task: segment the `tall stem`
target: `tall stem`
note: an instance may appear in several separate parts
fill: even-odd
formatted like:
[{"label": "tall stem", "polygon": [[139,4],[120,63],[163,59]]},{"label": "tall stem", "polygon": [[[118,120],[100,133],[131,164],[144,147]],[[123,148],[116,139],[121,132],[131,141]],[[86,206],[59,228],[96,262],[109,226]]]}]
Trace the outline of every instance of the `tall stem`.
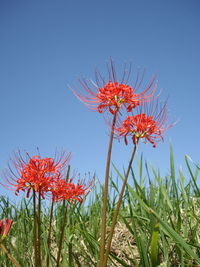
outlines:
[{"label": "tall stem", "polygon": [[62,226],[61,231],[59,243],[58,254],[57,253],[56,267],[59,267],[60,262],[60,258],[61,254],[62,246],[64,235],[65,226],[67,221],[67,206],[66,206],[64,211],[63,218]]},{"label": "tall stem", "polygon": [[46,266],[49,267],[50,258],[50,254],[51,240],[52,223],[53,217],[53,212],[54,202],[52,198],[52,200],[50,214],[49,228],[48,237],[48,242],[47,240],[48,246],[48,253],[49,253],[47,257],[47,262]]},{"label": "tall stem", "polygon": [[11,255],[6,248],[2,243],[0,243],[0,247],[7,256],[12,263],[15,267],[20,267],[20,266],[16,261]]},{"label": "tall stem", "polygon": [[105,179],[103,197],[102,218],[101,231],[100,253],[100,266],[102,266],[104,260],[105,248],[106,230],[106,215],[107,205],[108,191],[109,177],[110,165],[112,148],[114,132],[115,125],[116,123],[117,111],[116,111],[113,117],[112,126],[110,135],[110,139],[108,149],[106,166]]},{"label": "tall stem", "polygon": [[38,267],[41,267],[42,266],[41,261],[41,192],[39,188],[38,201]]},{"label": "tall stem", "polygon": [[[63,200],[64,215],[63,216],[63,222],[60,235],[59,245],[57,257],[56,263],[56,267],[59,267],[60,262],[60,258],[61,254],[62,246],[64,235],[65,226],[67,221],[67,217],[68,203],[66,205],[66,200]],[[69,181],[70,171],[70,166],[69,164],[67,172],[66,179],[67,183]]]},{"label": "tall stem", "polygon": [[34,250],[35,266],[38,266],[38,251],[37,236],[37,221],[36,206],[36,196],[34,188],[33,190],[33,206],[34,218],[34,222],[33,237]]},{"label": "tall stem", "polygon": [[117,220],[117,216],[118,218],[119,211],[123,196],[127,182],[128,178],[131,168],[134,157],[137,150],[138,144],[138,140],[136,140],[136,143],[134,147],[128,167],[125,177],[120,194],[119,199],[117,203],[116,209],[115,209],[112,221],[112,223],[111,227],[108,241],[107,246],[106,252],[104,258],[103,264],[102,267],[106,267],[107,263],[108,257],[110,250],[113,236],[115,227]]}]

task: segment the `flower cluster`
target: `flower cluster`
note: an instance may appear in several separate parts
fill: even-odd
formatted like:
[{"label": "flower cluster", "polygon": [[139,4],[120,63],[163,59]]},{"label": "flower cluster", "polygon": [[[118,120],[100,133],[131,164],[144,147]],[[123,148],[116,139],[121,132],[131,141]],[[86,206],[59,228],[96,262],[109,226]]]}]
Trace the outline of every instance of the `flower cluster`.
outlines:
[{"label": "flower cluster", "polygon": [[131,68],[127,71],[125,66],[123,72],[121,81],[119,83],[117,80],[114,65],[111,59],[108,66],[108,70],[109,76],[108,81],[105,81],[101,74],[98,72],[96,72],[96,82],[88,81],[84,79],[80,80],[81,85],[87,94],[73,90],[72,90],[76,97],[84,103],[88,107],[101,113],[108,111],[113,115],[117,113],[121,107],[125,107],[127,112],[131,112],[133,108],[138,106],[153,99],[154,95],[157,85],[154,78],[151,80],[147,86],[142,92],[138,93],[136,92],[139,90],[143,80],[143,75],[141,79],[137,76],[137,80],[134,86],[128,84],[130,73]]},{"label": "flower cluster", "polygon": [[52,158],[42,158],[38,155],[31,157],[27,154],[26,159],[23,158],[20,152],[15,154],[15,158],[11,161],[15,168],[13,169],[9,164],[9,168],[6,173],[8,182],[13,190],[14,188],[16,196],[21,190],[26,192],[26,196],[29,197],[31,191],[38,192],[42,198],[45,198],[45,194],[52,194],[52,199],[53,201],[74,199],[75,200],[81,201],[82,197],[86,194],[89,187],[87,187],[84,185],[77,185],[71,182],[67,182],[64,178],[64,170],[68,163],[71,156],[71,154],[62,153],[60,156],[54,159]]},{"label": "flower cluster", "polygon": [[[163,139],[163,135],[166,131],[166,130],[172,126],[167,124],[168,116],[167,106],[166,102],[163,104],[158,102],[158,96],[154,96],[157,85],[154,78],[153,78],[141,93],[137,93],[141,86],[144,74],[141,79],[137,76],[134,86],[130,86],[128,83],[131,71],[125,68],[120,82],[117,81],[115,68],[112,60],[110,60],[110,64],[108,66],[108,80],[106,81],[100,73],[96,71],[96,83],[85,80],[80,80],[81,85],[88,95],[73,90],[73,93],[88,107],[101,113],[108,111],[112,114],[118,115],[118,128],[115,124],[115,121],[112,125],[112,131],[120,137],[124,137],[125,144],[127,144],[127,136],[131,136],[134,144],[142,138],[145,143],[150,142],[155,148],[157,142]],[[122,113],[120,110],[123,106],[126,112],[133,114],[130,115],[126,113],[124,122],[119,118]],[[119,125],[119,120],[122,124]],[[133,112],[136,108],[136,112]]]},{"label": "flower cluster", "polygon": [[56,179],[52,185],[51,187],[52,199],[53,201],[72,200],[76,200],[80,202],[82,201],[82,197],[86,195],[91,185],[91,184],[86,187],[85,185],[81,184],[75,184],[71,182],[67,182],[66,180],[60,179]]},{"label": "flower cluster", "polygon": [[122,122],[121,126],[115,129],[117,134],[121,137],[123,137],[126,145],[128,145],[127,136],[131,136],[132,140],[134,144],[140,140],[138,139],[143,139],[145,143],[150,142],[155,148],[158,141],[163,140],[163,135],[166,131],[166,130],[172,126],[172,124],[167,124],[168,119],[168,115],[166,102],[159,105],[158,101],[154,101],[148,105],[146,104],[139,109],[137,115],[129,116]]}]

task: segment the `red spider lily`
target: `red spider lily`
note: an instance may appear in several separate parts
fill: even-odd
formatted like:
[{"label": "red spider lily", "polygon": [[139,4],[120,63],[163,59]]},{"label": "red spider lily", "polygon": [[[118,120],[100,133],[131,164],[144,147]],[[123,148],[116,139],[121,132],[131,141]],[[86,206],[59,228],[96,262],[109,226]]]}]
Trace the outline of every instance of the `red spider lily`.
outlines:
[{"label": "red spider lily", "polygon": [[13,222],[13,220],[11,219],[2,219],[4,220],[0,220],[0,238],[2,235],[2,238],[5,238],[8,234],[10,230],[11,226]]},{"label": "red spider lily", "polygon": [[56,179],[53,184],[52,187],[51,191],[52,193],[52,200],[55,201],[72,200],[76,200],[80,202],[81,202],[83,197],[87,194],[91,186],[91,184],[87,187],[84,186],[86,185],[77,184],[77,185],[71,182],[67,182],[66,180],[60,179]]},{"label": "red spider lily", "polygon": [[158,141],[163,140],[163,136],[167,129],[169,129],[173,124],[168,125],[168,120],[167,103],[161,104],[159,105],[158,100],[155,105],[152,101],[149,105],[145,104],[144,106],[139,109],[139,114],[133,116],[129,116],[123,121],[122,126],[115,129],[119,136],[123,136],[126,146],[128,143],[127,136],[131,136],[134,144],[140,139],[144,139],[144,142],[150,142],[155,148]]},{"label": "red spider lily", "polygon": [[29,195],[31,190],[34,190],[35,192],[39,192],[44,199],[44,194],[49,191],[54,180],[60,178],[62,174],[62,171],[68,162],[72,154],[61,153],[60,157],[55,157],[55,159],[51,158],[42,158],[38,155],[31,157],[26,153],[26,159],[23,159],[20,152],[17,154],[15,154],[15,158],[11,162],[14,167],[14,171],[9,164],[9,170],[7,170],[7,174],[6,172],[7,180],[11,186],[11,189],[15,189],[15,193],[17,196],[20,190],[27,192],[27,198]]},{"label": "red spider lily", "polygon": [[144,73],[140,80],[138,73],[135,84],[133,87],[127,84],[129,80],[131,71],[131,67],[130,66],[127,72],[126,67],[125,65],[121,81],[119,82],[117,81],[115,69],[114,64],[112,60],[110,60],[110,64],[108,66],[108,78],[107,82],[97,70],[95,74],[96,78],[96,84],[92,80],[88,81],[84,79],[80,80],[81,85],[88,94],[85,95],[76,91],[72,90],[79,100],[80,100],[88,107],[100,113],[109,110],[110,113],[115,114],[123,106],[126,108],[127,112],[131,112],[133,108],[146,102],[149,102],[153,98],[157,85],[155,82],[155,78],[152,79],[147,86],[142,92],[138,94],[137,92],[140,88],[144,77]]}]

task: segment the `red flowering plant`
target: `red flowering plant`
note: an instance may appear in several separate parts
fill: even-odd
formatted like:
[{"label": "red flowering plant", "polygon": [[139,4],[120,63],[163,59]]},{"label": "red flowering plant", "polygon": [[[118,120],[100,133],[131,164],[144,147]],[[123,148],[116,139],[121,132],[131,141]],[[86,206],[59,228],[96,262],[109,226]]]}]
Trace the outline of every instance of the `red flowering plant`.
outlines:
[{"label": "red flowering plant", "polygon": [[117,221],[117,217],[119,212],[120,206],[126,185],[131,168],[134,157],[138,147],[138,143],[141,138],[145,143],[149,142],[155,147],[160,140],[164,140],[163,137],[164,133],[171,127],[172,127],[174,123],[168,123],[168,117],[167,100],[163,103],[159,103],[158,99],[154,99],[151,103],[146,103],[142,106],[136,108],[136,114],[131,114],[133,115],[127,117],[123,122],[117,121],[118,127],[115,128],[115,134],[119,137],[123,137],[126,145],[128,144],[127,137],[130,136],[133,142],[134,147],[125,177],[122,187],[117,205],[113,215],[112,224],[110,230],[110,234],[108,239],[107,246],[102,266],[105,267],[107,263],[108,256],[110,251],[111,244],[115,226]]},{"label": "red flowering plant", "polygon": [[7,187],[12,190],[14,190],[17,196],[20,190],[26,192],[26,196],[29,197],[31,190],[40,194],[43,199],[46,193],[51,191],[51,185],[55,179],[61,178],[63,169],[65,168],[68,163],[72,153],[66,154],[68,153],[63,152],[59,155],[56,155],[54,159],[52,158],[43,158],[42,159],[40,155],[36,155],[31,157],[27,152],[24,158],[19,150],[18,153],[15,153],[14,158],[11,159],[5,174],[8,183]]},{"label": "red flowering plant", "polygon": [[[28,198],[32,192],[33,196],[34,227],[34,238],[35,262],[35,266],[41,266],[41,252],[40,248],[41,232],[40,228],[41,220],[41,198],[52,196],[52,201],[50,221],[49,231],[48,246],[50,248],[51,231],[53,215],[53,206],[54,202],[66,200],[71,203],[75,201],[81,202],[83,198],[88,192],[91,186],[91,184],[87,186],[79,183],[77,184],[73,183],[73,180],[65,179],[65,169],[68,164],[71,157],[71,153],[63,152],[59,154],[57,153],[54,158],[41,158],[40,154],[31,157],[27,152],[24,157],[20,151],[18,151],[11,160],[5,173],[5,176],[8,184],[6,187],[15,191],[16,196],[21,191],[25,191]],[[59,254],[61,250],[61,244],[59,247]],[[47,258],[47,266],[49,265],[49,261]],[[60,245],[63,241],[61,238]],[[65,225],[63,224],[63,230]]]},{"label": "red flowering plant", "polygon": [[140,76],[138,72],[134,84],[132,85],[129,84],[131,73],[131,65],[127,68],[125,64],[121,78],[122,79],[118,79],[113,61],[111,58],[107,67],[108,73],[108,77],[106,80],[103,76],[99,71],[95,71],[95,81],[83,79],[79,80],[82,88],[85,93],[82,92],[82,90],[72,90],[76,97],[82,102],[89,108],[100,113],[108,111],[108,113],[113,115],[111,126],[112,124],[111,130],[107,156],[105,179],[104,190],[103,202],[102,209],[102,216],[101,239],[100,266],[103,262],[105,248],[106,228],[106,214],[108,193],[109,175],[111,156],[112,151],[113,135],[117,118],[119,113],[123,107],[127,112],[131,112],[134,108],[152,100],[157,87],[157,83],[155,81],[155,77],[152,78],[148,84],[144,89],[140,91],[143,81],[144,77],[144,73]]},{"label": "red flowering plant", "polygon": [[63,152],[59,154],[57,153],[54,158],[41,158],[40,154],[31,157],[27,152],[24,157],[19,150],[10,161],[8,165],[8,169],[6,170],[5,175],[8,185],[5,186],[14,191],[17,196],[20,191],[25,191],[28,198],[32,191],[33,197],[33,203],[34,223],[33,236],[34,242],[35,262],[35,266],[41,266],[41,251],[40,247],[41,237],[41,198],[45,198],[45,196],[51,192],[52,186],[56,181],[62,178],[63,171],[68,164],[69,160],[72,154],[70,153]]},{"label": "red flowering plant", "polygon": [[[68,168],[66,179],[56,179],[52,185],[51,189],[52,197],[52,203],[50,215],[50,229],[48,239],[48,247],[50,250],[51,238],[51,229],[53,214],[53,206],[55,202],[63,202],[64,206],[63,217],[63,219],[61,227],[61,232],[59,241],[58,252],[56,262],[56,266],[58,267],[60,263],[60,260],[62,247],[64,236],[64,230],[67,223],[67,212],[68,212],[70,208],[68,204],[72,205],[73,209],[76,207],[76,201],[80,202],[81,204],[83,200],[90,191],[93,184],[93,180],[92,180],[86,185],[83,181],[79,181],[77,184],[73,183],[74,178],[69,179],[69,172],[70,168]],[[47,266],[49,266],[49,257],[47,260]]]},{"label": "red flowering plant", "polygon": [[155,148],[157,144],[161,139],[163,142],[163,136],[166,131],[174,124],[168,124],[168,117],[167,102],[161,103],[153,101],[147,105],[146,103],[141,107],[138,108],[138,114],[127,117],[123,122],[121,126],[115,129],[117,134],[121,137],[123,137],[126,145],[128,145],[127,136],[131,136],[133,143],[136,144],[140,139],[144,140],[144,143],[150,142]]},{"label": "red flowering plant", "polygon": [[140,78],[138,73],[134,84],[132,87],[129,83],[131,72],[131,65],[127,68],[125,64],[123,71],[121,80],[117,80],[117,76],[114,63],[111,58],[109,64],[107,65],[108,75],[108,79],[105,79],[99,71],[95,71],[95,81],[83,79],[79,80],[81,86],[86,93],[85,95],[81,90],[72,90],[75,95],[82,102],[88,107],[93,110],[97,111],[100,113],[107,111],[114,115],[119,111],[121,107],[126,107],[127,112],[131,112],[133,108],[151,100],[154,96],[155,91],[157,87],[157,83],[155,83],[155,77],[152,78],[146,88],[139,93],[137,92],[140,90],[144,76],[144,72]]}]

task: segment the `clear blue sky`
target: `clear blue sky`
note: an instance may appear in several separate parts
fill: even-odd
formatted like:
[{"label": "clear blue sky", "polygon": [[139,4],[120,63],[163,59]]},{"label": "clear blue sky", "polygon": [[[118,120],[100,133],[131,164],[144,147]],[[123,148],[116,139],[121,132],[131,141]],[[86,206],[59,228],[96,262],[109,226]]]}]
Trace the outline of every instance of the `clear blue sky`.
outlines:
[{"label": "clear blue sky", "polygon": [[[0,7],[0,120],[1,126],[0,137],[0,170],[4,169],[10,156],[18,147],[35,155],[37,146],[43,156],[53,156],[55,149],[63,148],[74,153],[70,164],[82,174],[96,171],[99,178],[103,183],[108,139],[108,131],[102,115],[88,110],[73,95],[68,88],[68,83],[72,87],[78,87],[77,78],[84,76],[90,78],[94,78],[94,70],[96,66],[105,73],[105,65],[111,55],[119,69],[125,61],[132,61],[133,75],[138,66],[147,69],[147,79],[153,74],[157,75],[159,87],[163,89],[163,97],[169,96],[169,106],[172,117],[179,119],[179,123],[166,133],[164,143],[159,143],[156,149],[149,145],[142,145],[139,149],[139,154],[143,152],[144,158],[160,169],[164,174],[168,174],[169,145],[170,139],[173,144],[177,167],[184,164],[184,154],[189,154],[195,162],[199,164],[199,132],[200,118],[199,114],[200,88],[200,0],[169,0],[165,1],[157,0],[110,0],[102,1],[89,0],[54,1],[48,0],[20,1],[0,0]],[[122,143],[115,142],[114,146],[113,161],[121,171],[127,165],[127,161],[130,155],[131,146],[127,147]],[[0,192],[10,194],[1,187]]]}]

